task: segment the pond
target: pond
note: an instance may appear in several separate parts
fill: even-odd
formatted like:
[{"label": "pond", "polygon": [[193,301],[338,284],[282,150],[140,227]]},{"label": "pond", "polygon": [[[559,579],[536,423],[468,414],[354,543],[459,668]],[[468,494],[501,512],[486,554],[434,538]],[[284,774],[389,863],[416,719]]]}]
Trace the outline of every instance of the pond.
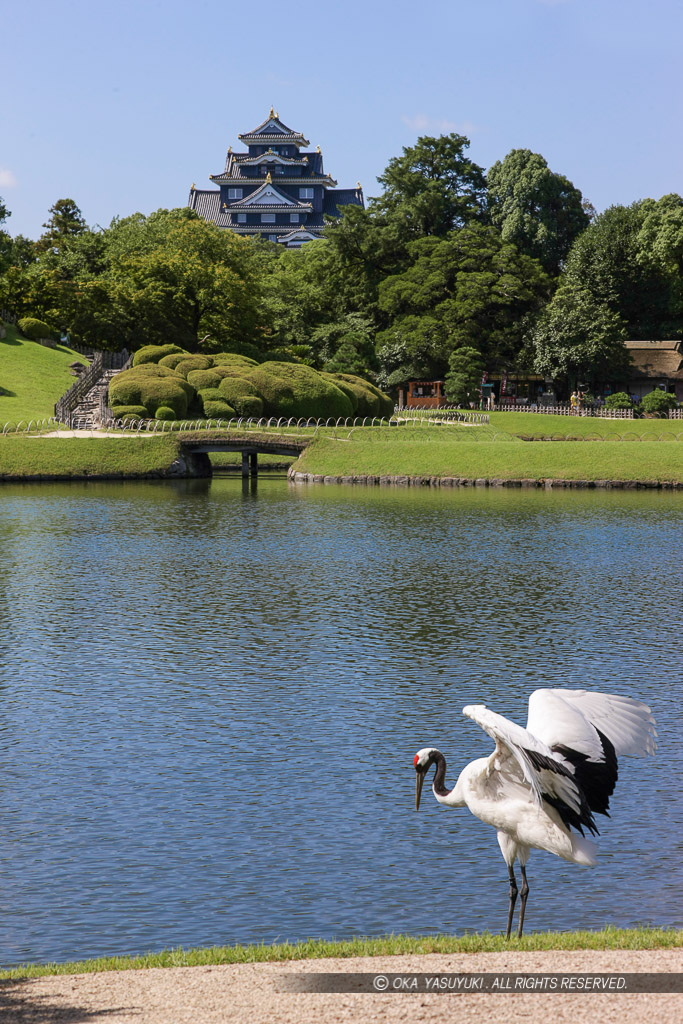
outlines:
[{"label": "pond", "polygon": [[679,569],[683,552],[683,501],[672,493],[457,491],[301,486],[262,476],[256,484],[216,478],[212,481],[3,485],[0,496],[0,964],[53,960],[214,944],[504,928],[508,877],[493,831],[463,810],[442,809],[426,790],[419,814],[414,811],[414,753],[433,744],[446,753],[451,785],[467,760],[490,753],[492,741],[460,711],[467,703],[483,703],[525,725],[528,694],[537,687],[585,687],[637,696],[653,706],[661,740],[656,759],[622,759],[611,819],[599,817],[601,858],[594,869],[579,868],[544,853],[531,853],[527,929],[681,924],[683,806],[679,770],[681,682]]}]

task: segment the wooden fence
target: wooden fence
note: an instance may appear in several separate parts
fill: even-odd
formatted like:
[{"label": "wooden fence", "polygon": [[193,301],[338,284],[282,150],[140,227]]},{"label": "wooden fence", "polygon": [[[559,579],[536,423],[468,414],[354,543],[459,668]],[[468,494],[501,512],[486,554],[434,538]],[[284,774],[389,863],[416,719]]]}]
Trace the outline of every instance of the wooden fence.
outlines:
[{"label": "wooden fence", "polygon": [[55,417],[61,422],[70,426],[73,412],[85,396],[99,381],[105,370],[122,368],[129,359],[128,349],[124,349],[120,352],[96,352],[92,362],[79,376],[78,380],[59,400],[55,405]]}]

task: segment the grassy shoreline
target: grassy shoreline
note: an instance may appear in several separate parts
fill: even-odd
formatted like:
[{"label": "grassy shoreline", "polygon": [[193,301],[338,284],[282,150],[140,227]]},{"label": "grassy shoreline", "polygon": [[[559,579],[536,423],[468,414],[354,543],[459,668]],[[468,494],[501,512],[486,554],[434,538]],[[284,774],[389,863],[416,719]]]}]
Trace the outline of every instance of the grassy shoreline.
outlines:
[{"label": "grassy shoreline", "polygon": [[[605,421],[597,435],[594,423],[540,415],[535,419],[559,421],[551,424],[530,422],[531,414],[518,424],[513,420],[486,426],[400,427],[345,427],[295,430],[298,437],[308,436],[311,444],[291,466],[290,471],[321,479],[374,483],[401,476],[403,482],[438,484],[442,480],[543,483],[547,481],[583,482],[589,487],[600,481],[612,485],[683,486],[683,424],[679,421],[656,421],[636,432],[631,421]],[[112,479],[166,476],[179,451],[181,440],[210,438],[213,431],[128,435],[92,438],[10,434],[0,438],[0,480]],[[244,441],[272,440],[279,435],[292,436],[291,429],[246,431]],[[216,468],[240,465],[239,453],[218,453],[213,458]],[[259,456],[260,467],[283,460],[281,456]],[[219,435],[242,440],[240,433],[222,431]]]},{"label": "grassy shoreline", "polygon": [[622,929],[607,927],[601,931],[541,932],[507,940],[502,935],[482,934],[419,936],[392,935],[377,937],[363,937],[339,941],[310,939],[296,943],[288,942],[278,944],[219,946],[185,950],[181,948],[136,956],[116,956],[61,963],[25,964],[0,970],[0,981],[70,974],[162,968],[185,967],[330,958],[372,957],[389,955],[509,952],[514,951],[525,952],[563,950],[653,950],[683,947],[683,929],[655,928]]}]

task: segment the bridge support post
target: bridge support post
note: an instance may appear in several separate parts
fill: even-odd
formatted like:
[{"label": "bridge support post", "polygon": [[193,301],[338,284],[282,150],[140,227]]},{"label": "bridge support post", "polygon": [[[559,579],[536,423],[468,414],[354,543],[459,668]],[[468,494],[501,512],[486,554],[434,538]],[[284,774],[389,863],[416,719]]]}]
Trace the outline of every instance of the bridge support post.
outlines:
[{"label": "bridge support post", "polygon": [[258,468],[257,459],[258,457],[256,452],[250,453],[250,471],[252,476],[257,476]]},{"label": "bridge support post", "polygon": [[242,477],[244,478],[248,477],[249,473],[249,455],[246,451],[242,451],[242,463],[241,467]]}]

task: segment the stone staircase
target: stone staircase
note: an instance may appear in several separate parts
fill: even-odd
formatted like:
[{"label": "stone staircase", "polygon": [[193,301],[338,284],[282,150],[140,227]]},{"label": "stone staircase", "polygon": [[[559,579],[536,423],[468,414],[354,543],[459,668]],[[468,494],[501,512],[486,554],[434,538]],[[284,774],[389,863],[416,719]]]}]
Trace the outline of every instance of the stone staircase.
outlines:
[{"label": "stone staircase", "polygon": [[106,397],[111,380],[121,369],[105,369],[98,381],[81,399],[72,412],[72,425],[74,429],[94,429],[100,425],[101,398]]}]

